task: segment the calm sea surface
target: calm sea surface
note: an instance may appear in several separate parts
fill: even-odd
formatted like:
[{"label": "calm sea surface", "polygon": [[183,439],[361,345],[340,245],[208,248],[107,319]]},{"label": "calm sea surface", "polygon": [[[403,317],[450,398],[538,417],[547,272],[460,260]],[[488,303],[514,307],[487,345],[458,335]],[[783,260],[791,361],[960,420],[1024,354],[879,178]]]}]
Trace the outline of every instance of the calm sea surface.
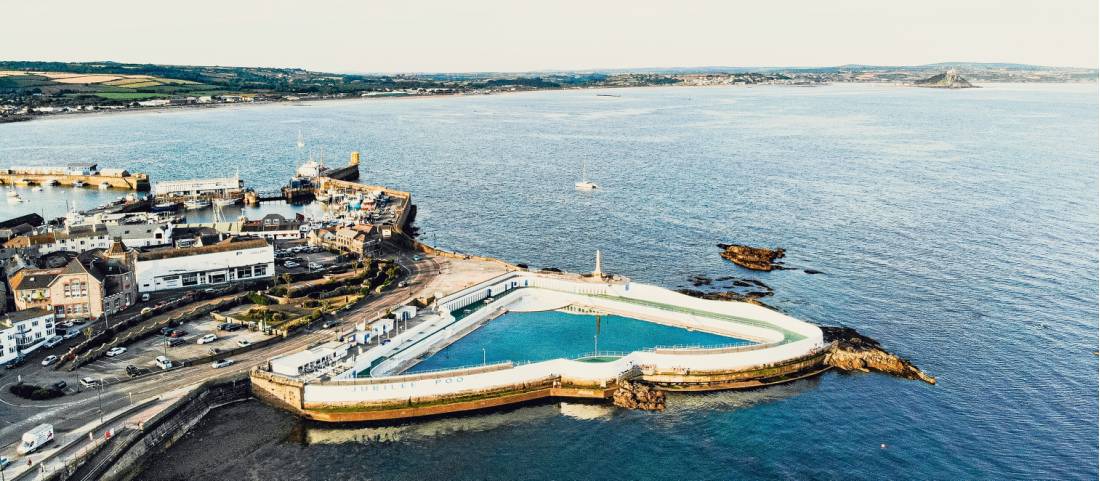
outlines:
[{"label": "calm sea surface", "polygon": [[[297,131],[332,163],[343,163],[350,150],[364,151],[363,180],[412,191],[426,242],[539,266],[590,271],[596,248],[604,250],[604,270],[672,288],[683,286],[692,274],[751,276],[776,289],[768,303],[814,323],[855,326],[939,378],[938,386],[874,375],[831,375],[760,391],[672,396],[668,413],[650,414],[586,405],[554,404],[384,428],[309,426],[255,402],[220,411],[151,468],[145,479],[1097,479],[1098,99],[1096,86],[998,86],[962,91],[843,85],[818,88],[663,88],[614,90],[615,98],[584,91],[405,100],[374,100],[61,118],[0,126],[0,164],[55,164],[79,159],[151,173],[156,180],[239,173],[259,188],[280,186],[293,171]],[[824,271],[820,276],[792,270],[750,274],[718,258],[718,241],[783,246],[791,265]],[[0,205],[0,218],[35,210],[59,216],[71,191],[48,191],[27,204]],[[601,191],[576,193],[582,158]],[[80,192],[81,203],[101,201],[108,193]]]}]

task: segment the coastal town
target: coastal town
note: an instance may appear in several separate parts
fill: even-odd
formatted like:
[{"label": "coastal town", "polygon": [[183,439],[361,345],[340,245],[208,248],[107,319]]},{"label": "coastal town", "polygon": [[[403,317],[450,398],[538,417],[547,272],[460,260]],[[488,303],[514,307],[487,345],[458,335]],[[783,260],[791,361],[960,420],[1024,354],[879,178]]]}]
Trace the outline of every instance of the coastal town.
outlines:
[{"label": "coastal town", "polygon": [[[247,187],[241,178],[204,178],[151,182],[148,175],[79,162],[57,167],[9,167],[0,172],[9,204],[24,203],[14,186],[36,190],[96,188],[130,191],[114,202],[49,220],[34,212],[0,221],[0,259],[4,282],[0,282],[0,356],[5,389],[0,398],[7,407],[0,416],[8,424],[0,435],[0,459],[7,480],[49,471],[60,473],[83,463],[94,452],[87,449],[125,432],[103,417],[157,404],[165,408],[204,379],[248,371],[251,362],[282,352],[352,337],[347,329],[378,330],[391,311],[409,302],[410,285],[422,284],[438,263],[417,252],[417,242],[408,234],[416,211],[408,192],[359,183],[359,153],[352,153],[346,166],[330,167],[311,159],[300,162],[295,175],[282,189],[264,192]],[[259,206],[267,202],[322,203],[325,215],[318,219],[269,213],[256,218],[220,219],[219,211],[238,204]],[[188,223],[187,214],[213,210],[215,222]],[[164,393],[191,385],[172,397]],[[95,428],[83,429],[83,424],[98,420]],[[31,431],[42,434],[28,445]]]}]

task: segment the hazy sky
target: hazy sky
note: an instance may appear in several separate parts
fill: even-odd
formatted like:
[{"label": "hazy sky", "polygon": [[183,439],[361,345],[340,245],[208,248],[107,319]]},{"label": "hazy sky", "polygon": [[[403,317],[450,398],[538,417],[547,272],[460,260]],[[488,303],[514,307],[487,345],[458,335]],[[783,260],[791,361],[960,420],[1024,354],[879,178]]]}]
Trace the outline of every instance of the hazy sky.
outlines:
[{"label": "hazy sky", "polygon": [[184,2],[136,1],[16,1],[0,4],[0,60],[100,60],[184,64],[299,67],[338,72],[491,71],[688,66],[821,66],[851,63],[899,65],[954,61],[1013,62],[1063,66],[1097,67],[1098,61],[1098,0],[1006,1],[978,0],[855,0],[707,1],[501,0],[339,1],[188,0]]}]

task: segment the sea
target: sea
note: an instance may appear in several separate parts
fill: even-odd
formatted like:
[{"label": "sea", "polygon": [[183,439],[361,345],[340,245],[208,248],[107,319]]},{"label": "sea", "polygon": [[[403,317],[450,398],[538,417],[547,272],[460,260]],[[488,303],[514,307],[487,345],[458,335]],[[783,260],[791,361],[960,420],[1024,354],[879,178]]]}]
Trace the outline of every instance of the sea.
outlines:
[{"label": "sea", "polygon": [[[600,249],[605,271],[670,288],[691,287],[691,276],[760,280],[773,289],[764,302],[790,315],[819,324],[854,327],[937,378],[936,385],[873,374],[831,372],[813,379],[751,391],[671,395],[664,413],[628,411],[597,404],[551,402],[489,412],[388,425],[327,425],[307,423],[255,401],[217,409],[182,440],[150,464],[139,479],[343,480],[802,479],[829,480],[926,479],[1098,479],[1098,89],[1093,85],[990,84],[978,89],[944,90],[882,85],[777,86],[546,91],[486,96],[350,100],[97,115],[73,115],[0,126],[0,165],[55,165],[82,160],[151,174],[153,181],[237,174],[258,190],[280,187],[308,153],[330,165],[344,165],[351,151],[362,151],[361,181],[411,191],[422,240],[439,247],[537,266],[587,272]],[[31,211],[57,217],[71,204],[86,207],[119,196],[117,191],[57,189],[25,193],[26,203],[0,205],[0,219]],[[718,242],[783,247],[786,270],[752,273],[720,259]],[[583,164],[597,191],[576,191]],[[724,279],[702,289],[725,289],[731,281]],[[303,153],[295,145],[299,131],[307,143]],[[290,213],[311,207],[272,206]]]}]

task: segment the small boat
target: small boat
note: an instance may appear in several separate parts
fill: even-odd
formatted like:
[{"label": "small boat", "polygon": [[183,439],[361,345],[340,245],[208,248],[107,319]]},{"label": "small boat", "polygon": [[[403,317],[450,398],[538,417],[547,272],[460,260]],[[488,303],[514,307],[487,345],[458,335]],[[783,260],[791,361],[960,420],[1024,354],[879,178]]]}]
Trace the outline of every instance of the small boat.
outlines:
[{"label": "small boat", "polygon": [[43,188],[40,186],[36,186],[31,190],[34,192],[39,192],[43,191]]},{"label": "small boat", "polygon": [[105,182],[101,182],[98,186],[98,188],[102,190],[111,188],[111,186],[108,182],[104,181]]},{"label": "small boat", "polygon": [[196,198],[194,199],[185,200],[184,205],[185,209],[190,210],[196,210],[211,207],[211,201],[204,199]]},{"label": "small boat", "polygon": [[19,194],[14,190],[9,190],[6,195],[7,197],[7,201],[11,203],[18,203],[23,201]]},{"label": "small boat", "polygon": [[16,180],[16,184],[21,185],[28,186],[32,184],[32,181],[29,179],[23,178]]},{"label": "small boat", "polygon": [[586,161],[582,160],[582,180],[575,183],[575,188],[578,190],[589,191],[598,189],[598,185],[594,183],[587,180],[586,169]]},{"label": "small boat", "polygon": [[72,186],[75,188],[81,188],[87,185],[86,184],[86,183],[80,180],[78,180],[73,182]]},{"label": "small boat", "polygon": [[179,209],[180,204],[175,202],[163,202],[152,205],[154,206],[150,209],[154,212],[173,212]]},{"label": "small boat", "polygon": [[221,198],[213,200],[213,205],[217,207],[224,207],[236,205],[239,200],[238,198],[233,198]]},{"label": "small boat", "polygon": [[55,178],[50,177],[52,178],[47,178],[44,183],[46,185],[51,186],[55,186],[60,184],[60,182]]}]

